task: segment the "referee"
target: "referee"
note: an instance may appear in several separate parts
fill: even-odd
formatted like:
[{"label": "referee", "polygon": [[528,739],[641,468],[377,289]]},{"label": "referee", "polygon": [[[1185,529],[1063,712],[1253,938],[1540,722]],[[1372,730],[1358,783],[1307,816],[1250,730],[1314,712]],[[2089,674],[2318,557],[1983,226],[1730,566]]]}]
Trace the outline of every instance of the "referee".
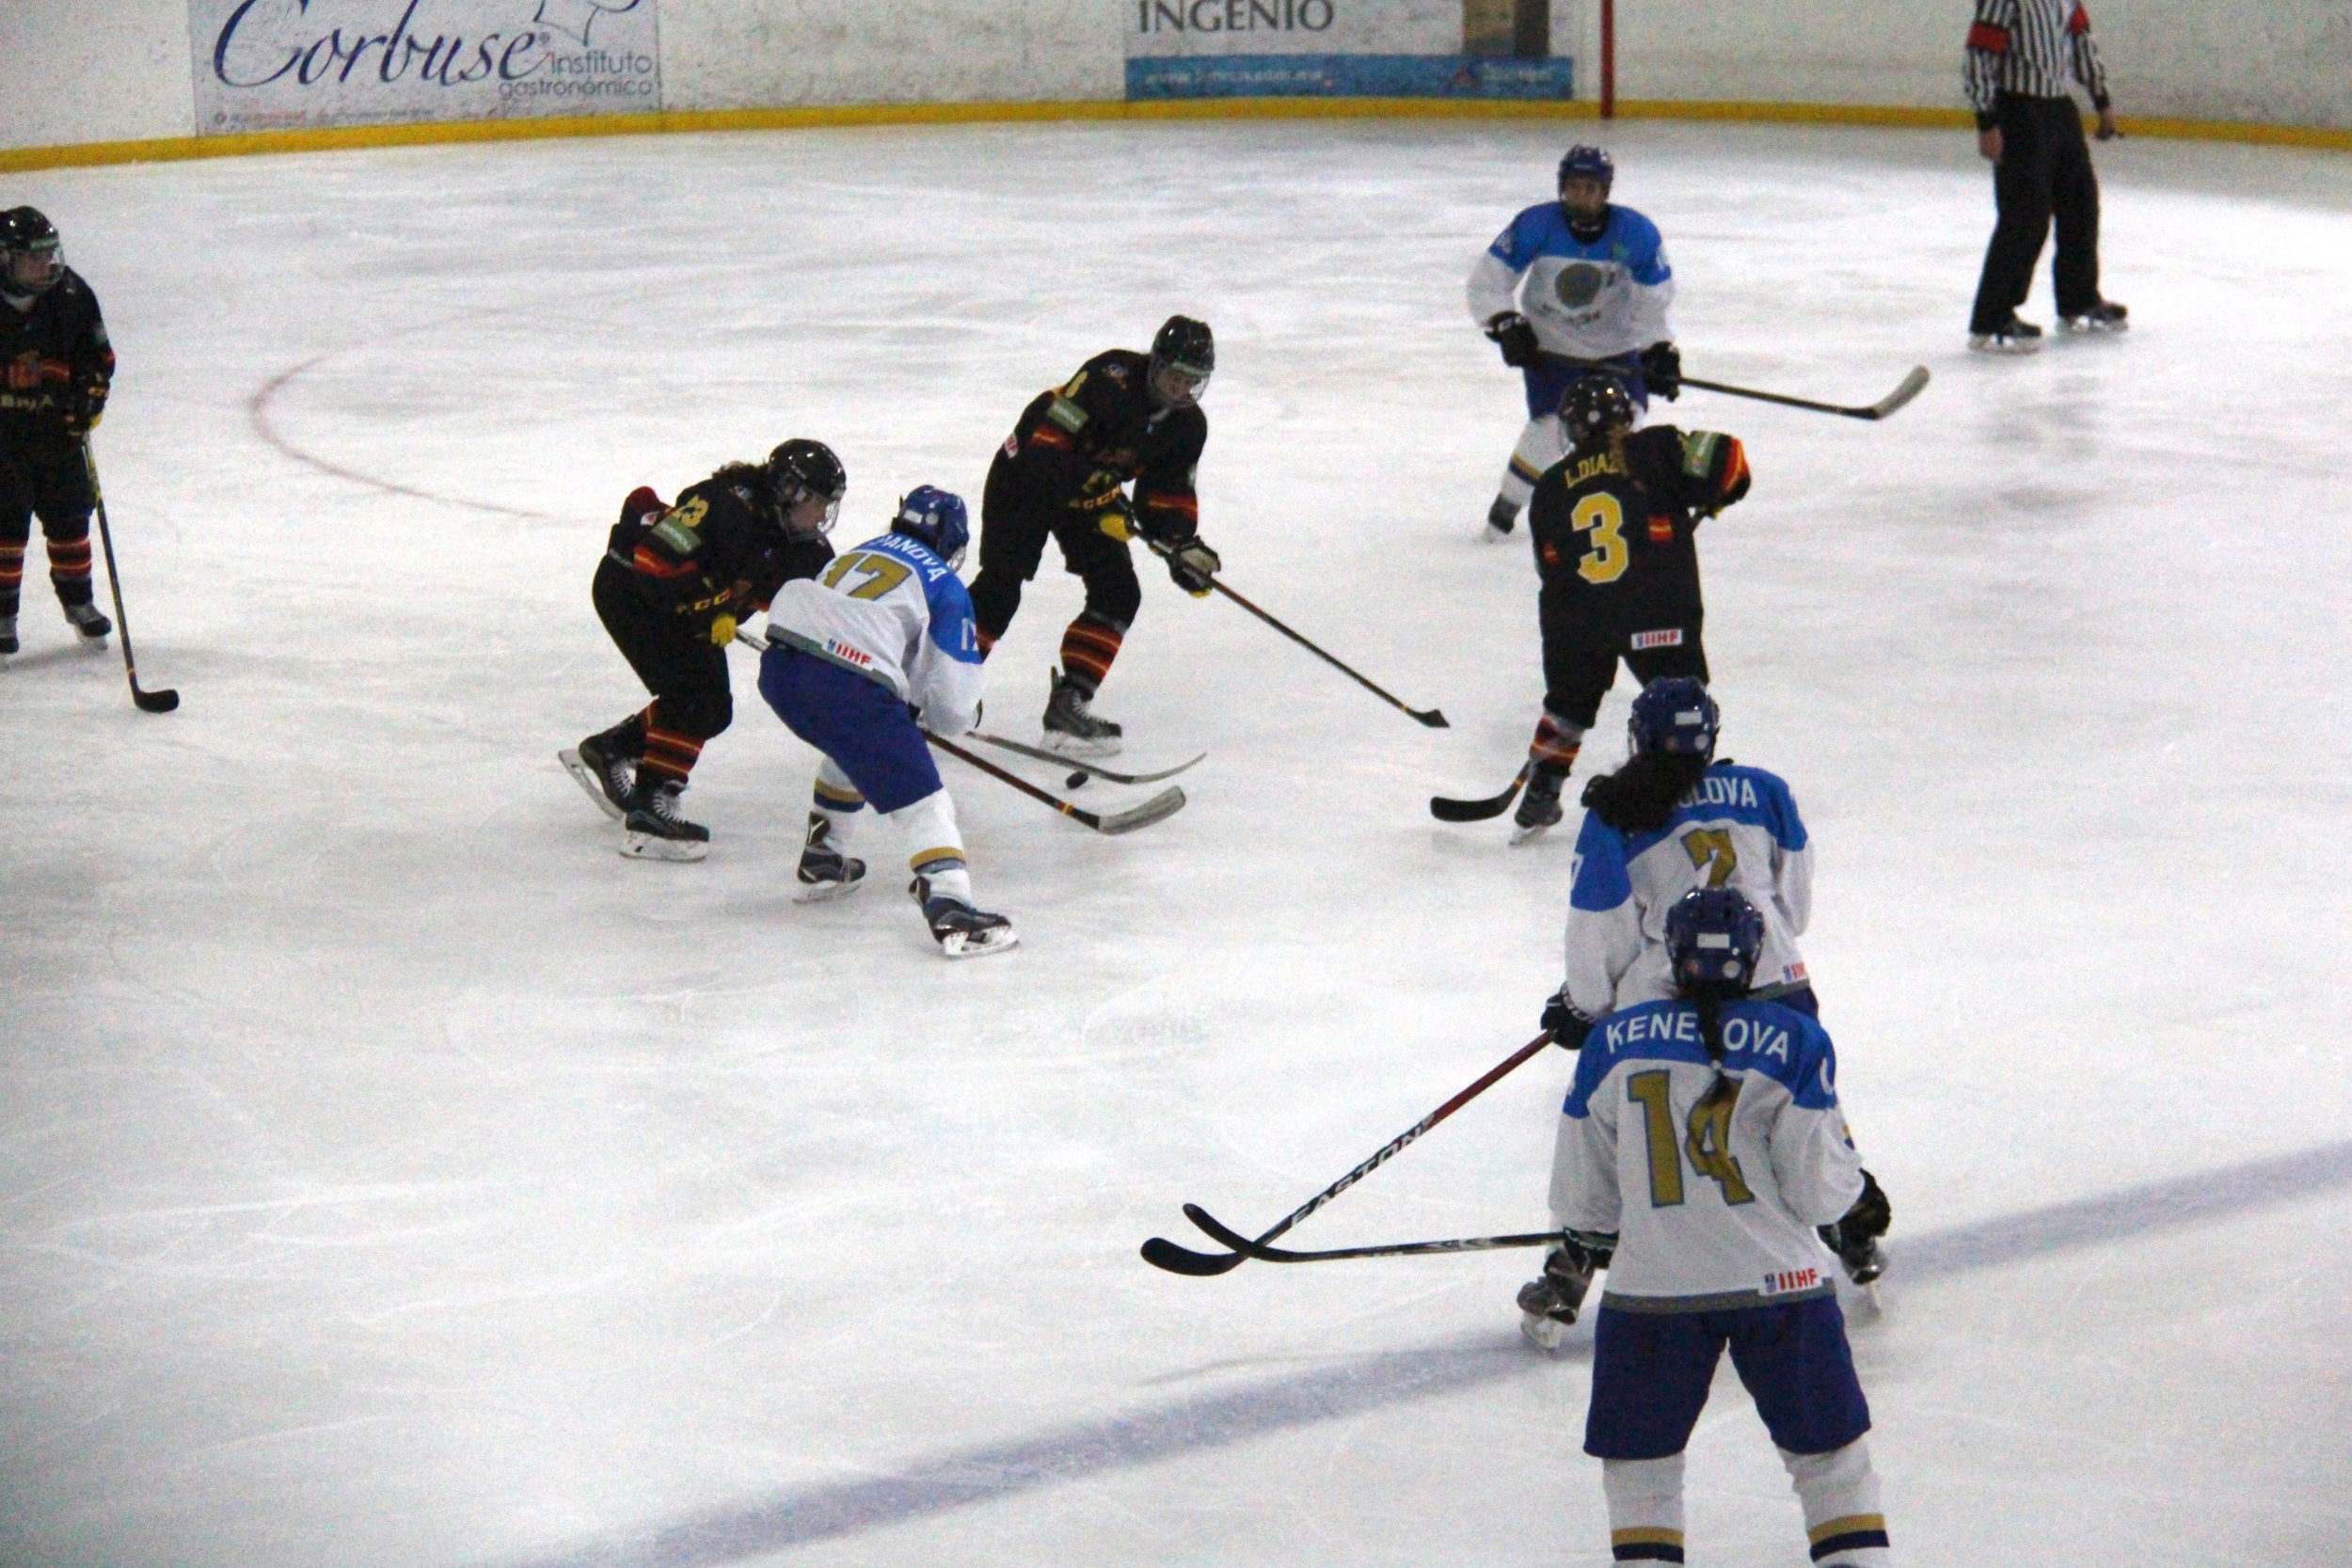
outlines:
[{"label": "referee", "polygon": [[2122,331],[2126,308],[2101,298],[2098,283],[2098,189],[2076,103],[2069,93],[2068,71],[2089,90],[2097,113],[2097,137],[2104,142],[2117,135],[2106,81],[2087,13],[2078,0],[1977,0],[1975,19],[1966,38],[1964,82],[1977,117],[1979,153],[1994,165],[1997,222],[1986,254],[1971,316],[1969,347],[1985,353],[2027,353],[2039,348],[2040,327],[2018,320],[2015,309],[2026,300],[2044,238],[2055,219],[2054,285],[2058,324],[2068,330]]}]

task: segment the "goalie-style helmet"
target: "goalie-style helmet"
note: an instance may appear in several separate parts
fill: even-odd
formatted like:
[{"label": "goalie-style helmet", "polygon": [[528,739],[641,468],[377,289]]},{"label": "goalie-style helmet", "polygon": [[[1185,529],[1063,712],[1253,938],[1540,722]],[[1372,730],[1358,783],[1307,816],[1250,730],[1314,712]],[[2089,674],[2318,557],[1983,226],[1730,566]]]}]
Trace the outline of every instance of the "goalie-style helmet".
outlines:
[{"label": "goalie-style helmet", "polygon": [[1148,378],[1154,395],[1164,405],[1178,406],[1197,404],[1214,371],[1216,358],[1213,333],[1205,322],[1180,315],[1169,317],[1153,336]]},{"label": "goalie-style helmet", "polygon": [[820,534],[832,531],[847,486],[846,471],[835,453],[823,442],[798,437],[775,447],[763,466],[780,519],[790,533],[789,514],[798,503],[810,499],[821,500],[826,506],[816,531]]},{"label": "goalie-style helmet", "polygon": [[1687,996],[1709,991],[1725,997],[1749,991],[1764,942],[1763,917],[1741,893],[1731,887],[1692,889],[1669,908],[1665,921],[1665,942],[1675,984]]},{"label": "goalie-style helmet", "polygon": [[1571,383],[1563,395],[1559,413],[1572,447],[1611,432],[1630,429],[1635,418],[1632,402],[1622,384],[1610,375],[1590,375]]},{"label": "goalie-style helmet", "polygon": [[916,487],[902,499],[890,531],[917,541],[946,562],[951,570],[961,567],[969,539],[968,515],[965,502],[958,496],[927,484]]},{"label": "goalie-style helmet", "polygon": [[22,296],[42,294],[63,278],[65,267],[60,238],[55,225],[42,214],[29,205],[0,212],[0,288]]},{"label": "goalie-style helmet", "polygon": [[1631,747],[1635,753],[1659,752],[1711,758],[1720,728],[1720,709],[1702,683],[1693,677],[1664,677],[1649,682],[1634,700],[1628,726]]}]

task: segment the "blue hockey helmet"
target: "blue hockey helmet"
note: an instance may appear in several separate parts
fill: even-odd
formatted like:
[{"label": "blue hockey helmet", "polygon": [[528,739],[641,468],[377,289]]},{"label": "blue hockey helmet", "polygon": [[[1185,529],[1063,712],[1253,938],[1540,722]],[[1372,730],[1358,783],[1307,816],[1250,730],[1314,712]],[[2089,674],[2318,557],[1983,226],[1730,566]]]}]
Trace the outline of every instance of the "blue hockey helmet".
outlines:
[{"label": "blue hockey helmet", "polygon": [[1752,903],[1735,887],[1693,888],[1669,908],[1665,920],[1665,943],[1675,985],[1684,993],[1740,994],[1750,990],[1764,941],[1764,919]]},{"label": "blue hockey helmet", "polygon": [[1564,188],[1571,178],[1583,178],[1597,182],[1606,193],[1613,185],[1614,174],[1613,160],[1604,150],[1591,145],[1580,144],[1570,148],[1561,160],[1558,169],[1558,184]]},{"label": "blue hockey helmet", "polygon": [[902,498],[891,531],[921,543],[954,569],[961,567],[969,540],[966,504],[959,496],[927,484],[920,485]]},{"label": "blue hockey helmet", "polygon": [[1720,727],[1720,709],[1700,680],[1687,676],[1661,677],[1648,683],[1634,700],[1628,729],[1634,752],[1660,752],[1712,758]]}]

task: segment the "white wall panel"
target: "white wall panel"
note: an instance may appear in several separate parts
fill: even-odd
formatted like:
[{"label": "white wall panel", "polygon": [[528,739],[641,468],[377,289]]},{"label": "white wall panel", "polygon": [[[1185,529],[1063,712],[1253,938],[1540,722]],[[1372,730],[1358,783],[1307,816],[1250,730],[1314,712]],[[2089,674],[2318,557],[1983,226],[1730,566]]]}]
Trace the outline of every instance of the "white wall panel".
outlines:
[{"label": "white wall panel", "polygon": [[188,136],[194,129],[186,0],[0,0],[0,147],[30,147]]},{"label": "white wall panel", "polygon": [[669,0],[660,15],[667,106],[686,110],[878,103],[1116,100],[1124,96],[1123,5],[1120,0],[738,0],[727,3],[679,4]]}]

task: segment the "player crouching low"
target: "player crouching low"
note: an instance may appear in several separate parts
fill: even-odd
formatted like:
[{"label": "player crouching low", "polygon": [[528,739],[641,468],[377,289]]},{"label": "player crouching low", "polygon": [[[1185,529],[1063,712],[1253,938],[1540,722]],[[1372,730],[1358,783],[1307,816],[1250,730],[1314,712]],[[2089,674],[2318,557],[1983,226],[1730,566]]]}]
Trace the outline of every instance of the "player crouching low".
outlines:
[{"label": "player crouching low", "polygon": [[1585,1451],[1599,1458],[1616,1560],[1683,1561],[1683,1455],[1725,1346],[1795,1484],[1816,1564],[1874,1568],[1888,1561],[1888,1536],[1865,1436],[1871,1425],[1816,1227],[1863,1224],[1872,1188],[1848,1134],[1836,1089],[1833,1043],[1818,1023],[1794,1008],[1748,995],[1764,936],[1762,917],[1737,889],[1694,889],[1668,911],[1665,939],[1678,997],[1613,1011],[1586,1036],[1559,1129],[1550,1205],[1568,1241],[1519,1297],[1532,1337],[1573,1320],[1595,1267],[1610,1269],[1596,1332]]},{"label": "player crouching low", "polygon": [[791,732],[823,753],[797,879],[801,902],[845,895],[863,880],[866,863],[846,854],[855,816],[867,804],[898,823],[912,847],[910,891],[946,958],[982,956],[1013,947],[1018,939],[1007,916],[977,909],[955,811],[917,722],[944,737],[963,734],[978,722],[982,681],[980,654],[969,593],[956,574],[970,537],[965,504],[959,497],[925,484],[906,495],[889,531],[842,553],[818,579],[787,583],[771,608],[758,689]]}]

